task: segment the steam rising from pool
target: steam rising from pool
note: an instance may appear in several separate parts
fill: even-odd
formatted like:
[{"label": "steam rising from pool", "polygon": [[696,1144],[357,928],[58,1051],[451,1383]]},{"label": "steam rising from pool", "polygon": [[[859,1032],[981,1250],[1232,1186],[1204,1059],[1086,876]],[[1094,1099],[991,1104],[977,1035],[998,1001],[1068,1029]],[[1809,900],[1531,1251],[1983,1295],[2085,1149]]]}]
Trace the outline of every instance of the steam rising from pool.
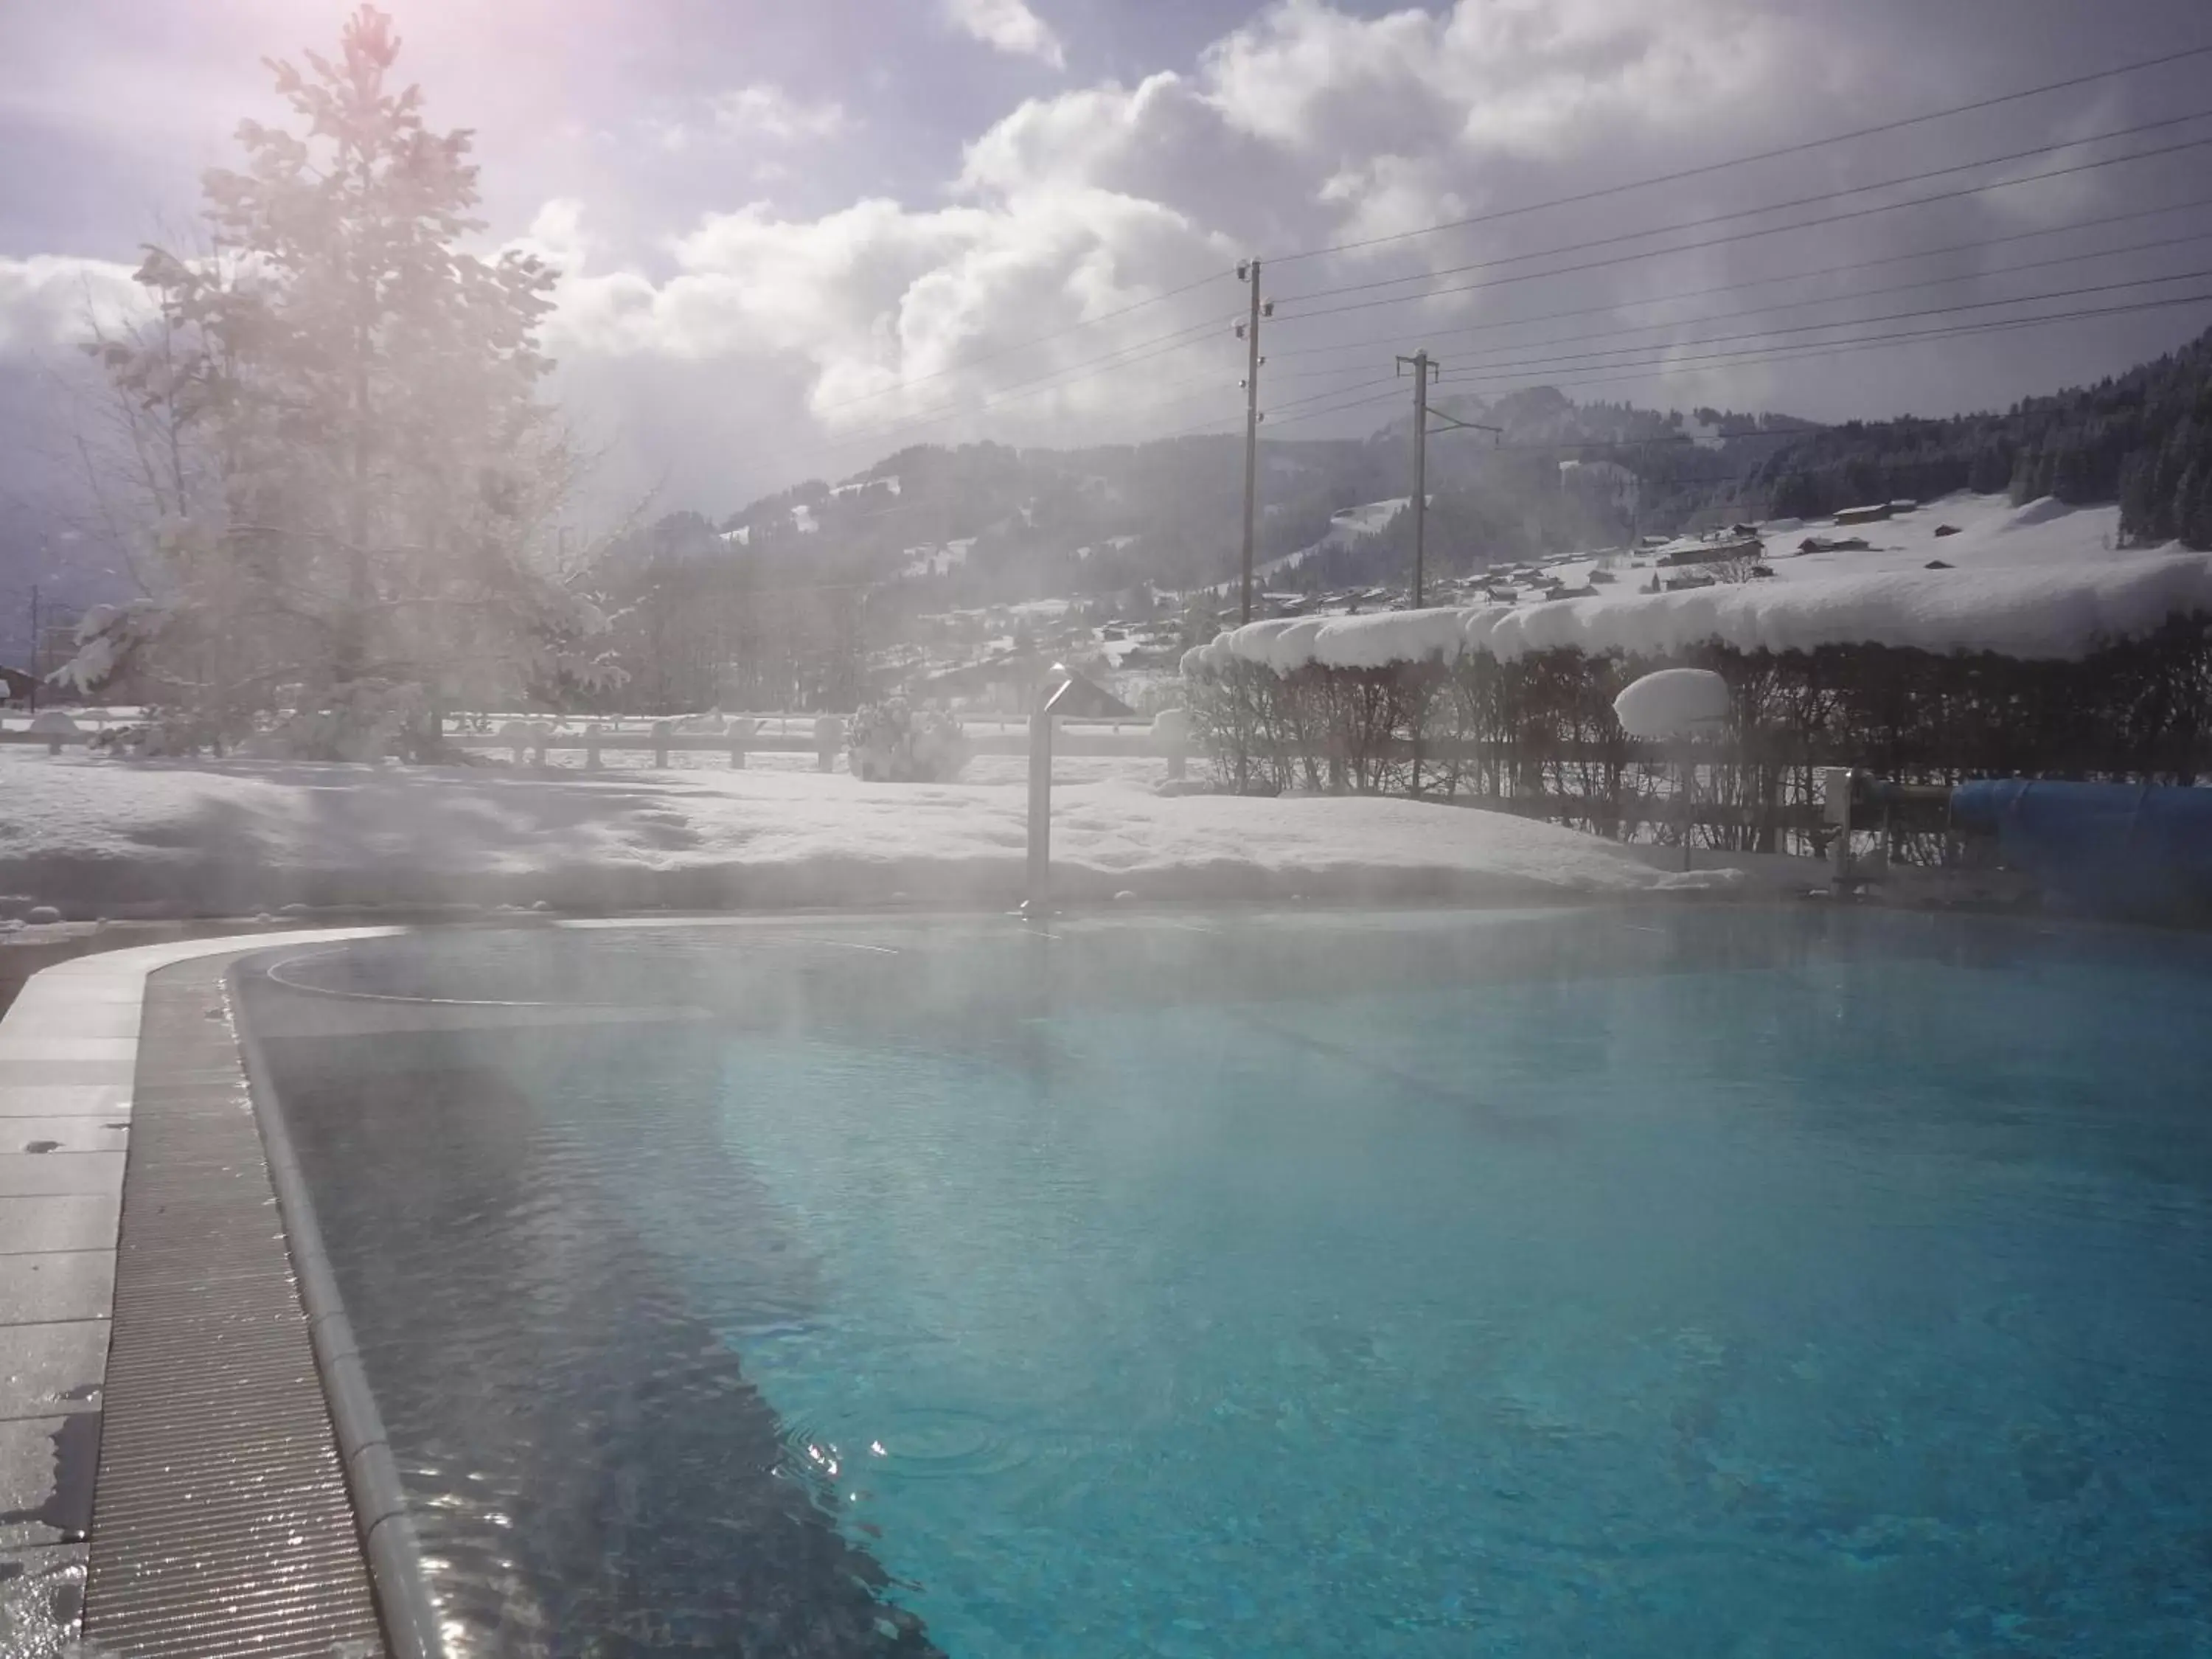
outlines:
[{"label": "steam rising from pool", "polygon": [[1282,1654],[2028,1651],[2164,1654],[2211,1636],[2212,1128],[2193,1103],[2211,1053],[2203,944],[1895,915],[1591,911],[1508,917],[1216,916],[1056,924],[1048,939],[999,922],[457,934],[295,962],[252,997],[448,1608],[479,1651],[541,1653]]}]

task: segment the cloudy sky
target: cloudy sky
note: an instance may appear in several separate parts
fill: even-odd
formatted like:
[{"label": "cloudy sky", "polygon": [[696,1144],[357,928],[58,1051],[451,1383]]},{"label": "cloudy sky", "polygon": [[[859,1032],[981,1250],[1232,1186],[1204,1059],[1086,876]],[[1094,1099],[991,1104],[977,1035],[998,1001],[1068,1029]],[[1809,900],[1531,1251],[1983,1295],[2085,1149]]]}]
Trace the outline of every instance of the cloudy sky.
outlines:
[{"label": "cloudy sky", "polygon": [[[2200,56],[1738,167],[1717,164],[2212,43],[2200,0],[1437,0],[1425,8],[1296,0],[391,0],[434,124],[476,129],[491,242],[532,245],[564,271],[552,333],[564,403],[606,454],[605,481],[717,514],[809,476],[842,477],[917,441],[1121,441],[1238,422],[1237,259],[1263,255],[1269,432],[1363,433],[1396,414],[1392,356],[1427,344],[1462,393],[1554,383],[1580,398],[1780,409],[1823,419],[1983,406],[2118,368],[2212,324],[2212,56]],[[276,118],[259,58],[333,43],[346,7],[324,0],[0,2],[0,400],[21,413],[86,305],[124,296],[136,246],[192,213],[201,168],[228,161],[240,117]],[[1989,325],[2065,311],[2102,313],[2032,327]]]}]

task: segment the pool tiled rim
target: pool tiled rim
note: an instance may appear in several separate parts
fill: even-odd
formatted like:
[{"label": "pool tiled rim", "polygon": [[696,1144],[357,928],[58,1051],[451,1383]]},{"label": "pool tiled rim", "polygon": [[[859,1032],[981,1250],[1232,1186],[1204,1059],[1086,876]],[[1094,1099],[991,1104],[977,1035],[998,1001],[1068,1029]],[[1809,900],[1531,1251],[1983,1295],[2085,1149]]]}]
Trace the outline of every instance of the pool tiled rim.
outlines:
[{"label": "pool tiled rim", "polygon": [[[27,1656],[66,1650],[78,1633],[89,1551],[94,1468],[113,1323],[117,1250],[133,1107],[141,1084],[140,1047],[149,975],[171,965],[268,948],[377,938],[398,930],[374,927],[183,941],[73,958],[33,976],[0,1023],[0,1652]],[[219,1046],[151,1079],[190,1110],[195,1085],[237,1088],[237,1049]],[[156,1302],[184,1311],[206,1287],[181,1282]],[[202,1077],[186,1067],[205,1065],[226,1075]]]},{"label": "pool tiled rim", "polygon": [[[212,987],[238,959],[261,952],[382,938],[409,931],[398,927],[355,927],[180,940],[70,958],[32,975],[0,1018],[0,1659],[45,1659],[49,1654],[123,1659],[139,1647],[81,1646],[91,1563],[114,1540],[105,1525],[94,1548],[102,1425],[112,1365],[118,1245],[123,1228],[134,1108],[160,1097],[188,1114],[235,1098],[252,1065],[253,1042],[218,1011],[222,1042],[207,1048],[175,1027],[160,1047],[147,1018],[153,976],[179,964],[204,963],[199,988]],[[386,1642],[401,1658],[440,1649],[406,1528],[382,1526],[395,1486],[305,1202],[275,1103],[259,1095],[254,1172],[275,1186],[323,1394],[381,1605]],[[819,925],[820,916],[706,915],[558,920],[559,927]],[[220,1287],[163,1271],[140,1316],[191,1318],[197,1305],[220,1301]],[[176,1644],[142,1650],[198,1657],[201,1649],[182,1631]],[[211,1420],[198,1424],[206,1444],[223,1444],[223,1431]],[[412,1601],[395,1621],[392,1598]]]}]

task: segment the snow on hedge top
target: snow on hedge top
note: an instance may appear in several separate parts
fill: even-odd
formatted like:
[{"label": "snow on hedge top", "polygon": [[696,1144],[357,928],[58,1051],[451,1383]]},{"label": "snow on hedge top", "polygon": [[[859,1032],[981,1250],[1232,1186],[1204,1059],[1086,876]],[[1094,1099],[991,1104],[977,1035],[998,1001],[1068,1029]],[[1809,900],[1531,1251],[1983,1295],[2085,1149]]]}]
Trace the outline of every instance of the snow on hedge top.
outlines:
[{"label": "snow on hedge top", "polygon": [[1432,608],[1403,612],[1382,612],[1328,619],[1322,623],[1315,635],[1316,659],[1328,666],[1349,668],[1380,667],[1403,658],[1421,659],[1437,655],[1449,663],[1464,648],[1463,613],[1453,608]]},{"label": "snow on hedge top", "polygon": [[[1716,642],[1746,652],[1808,650],[1827,645],[1877,644],[1943,653],[1988,652],[2019,659],[2078,659],[2104,644],[2153,632],[2172,617],[2212,612],[2212,556],[2174,552],[2115,552],[2084,544],[2088,528],[2111,515],[2046,501],[2002,511],[1970,497],[1929,504],[1913,526],[1874,532],[1909,544],[1790,559],[1770,551],[1777,578],[1652,594],[1632,591],[1553,601],[1261,623],[1229,632],[1185,655],[1184,673],[1206,675],[1242,660],[1286,672],[1301,666],[1370,667],[1431,659],[1449,662],[1468,649],[1506,660],[1559,647],[1664,659]],[[1966,519],[1960,534],[1933,539],[1937,520]],[[1955,568],[1922,568],[1931,547]]]},{"label": "snow on hedge top", "polygon": [[1613,711],[1624,731],[1632,738],[1656,741],[1684,736],[1725,720],[1730,706],[1728,684],[1718,673],[1695,668],[1669,668],[1645,674],[1629,684],[1614,700]]},{"label": "snow on hedge top", "polygon": [[1465,613],[1468,645],[1506,660],[1556,647],[1666,658],[1712,642],[1744,651],[1799,652],[1831,645],[1878,644],[1943,653],[1986,652],[2018,659],[2079,659],[2103,644],[2151,633],[2172,617],[2212,611],[2212,556],[2183,556],[2021,568],[1873,573],[1782,583],[1754,582],[1664,593],[1571,600],[1524,607],[1484,607]]},{"label": "snow on hedge top", "polygon": [[1257,664],[1285,674],[1310,664],[1339,668],[1376,668],[1395,662],[1437,657],[1448,663],[1455,659],[1466,645],[1465,623],[1468,612],[1455,608],[1432,608],[1418,611],[1259,622],[1222,634],[1214,641],[1186,653],[1182,663],[1184,674],[1214,672],[1236,659]]}]

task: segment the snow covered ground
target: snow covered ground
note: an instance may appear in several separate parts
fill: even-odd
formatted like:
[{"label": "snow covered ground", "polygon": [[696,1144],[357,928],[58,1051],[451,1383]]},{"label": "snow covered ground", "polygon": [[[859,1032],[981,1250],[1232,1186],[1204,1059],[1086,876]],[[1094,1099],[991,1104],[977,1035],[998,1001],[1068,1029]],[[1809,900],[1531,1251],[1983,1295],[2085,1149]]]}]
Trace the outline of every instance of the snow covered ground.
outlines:
[{"label": "snow covered ground", "polygon": [[[0,892],[83,916],[148,914],[249,915],[289,903],[407,907],[507,903],[605,909],[915,902],[1010,903],[1020,896],[1025,842],[1024,788],[1014,781],[931,787],[862,784],[848,775],[777,769],[584,776],[487,769],[138,763],[14,749],[0,753]],[[1480,902],[1644,894],[1680,885],[1641,852],[1553,825],[1426,803],[1371,798],[1159,797],[1147,784],[1071,765],[1055,793],[1053,849],[1056,890],[1071,900],[1289,898],[1333,900],[1433,897]]]},{"label": "snow covered ground", "polygon": [[[1395,517],[1411,505],[1410,495],[1357,505],[1333,514],[1329,528],[1319,540],[1303,548],[1255,565],[1255,580],[1265,580],[1292,570],[1314,554],[1330,549],[1347,546],[1361,538],[1382,534]],[[1237,583],[1227,581],[1200,592],[1224,595],[1235,592]]]},{"label": "snow covered ground", "polygon": [[[1760,527],[1768,565],[1783,581],[1845,574],[1922,569],[1929,560],[1940,559],[1965,570],[2110,562],[2151,556],[2147,550],[2118,551],[2119,510],[2116,503],[2072,507],[2050,496],[2015,507],[2006,495],[1960,493],[1898,514],[1890,520],[1840,527],[1824,520],[1778,520]],[[1796,549],[1807,538],[1863,538],[1870,545],[1865,550],[1802,555]],[[1940,537],[1935,532],[1948,525],[1959,533]]]}]

